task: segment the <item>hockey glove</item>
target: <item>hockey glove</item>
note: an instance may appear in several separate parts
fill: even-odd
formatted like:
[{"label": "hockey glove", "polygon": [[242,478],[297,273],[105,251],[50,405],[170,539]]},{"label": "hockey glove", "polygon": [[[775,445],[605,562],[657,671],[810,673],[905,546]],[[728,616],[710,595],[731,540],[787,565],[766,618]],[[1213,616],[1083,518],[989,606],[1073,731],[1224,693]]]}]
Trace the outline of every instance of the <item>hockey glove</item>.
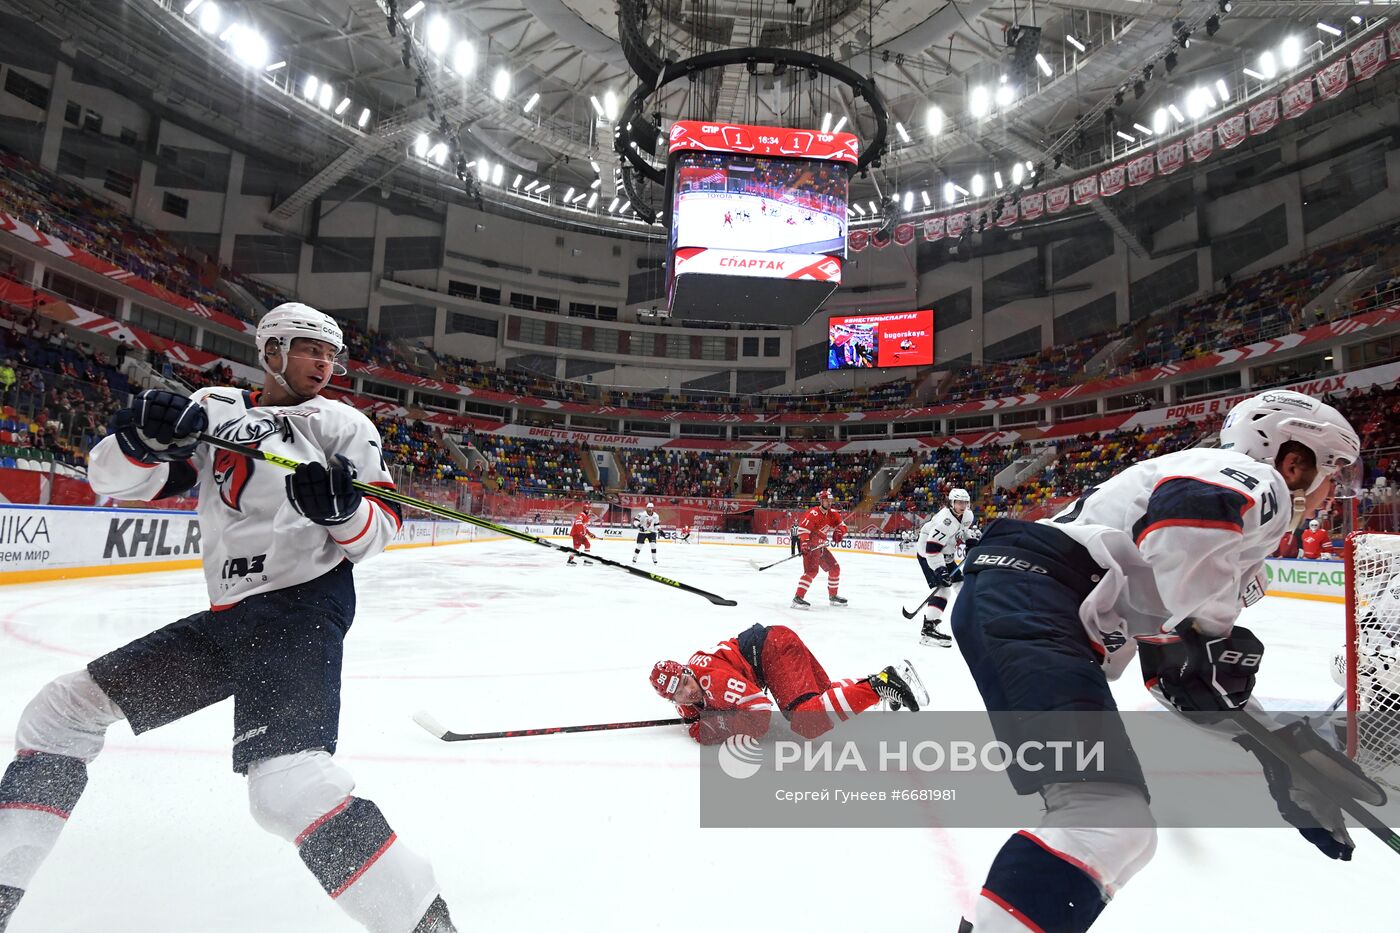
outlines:
[{"label": "hockey glove", "polygon": [[[1236,742],[1259,759],[1271,794],[1282,817],[1329,858],[1345,861],[1351,860],[1354,844],[1345,826],[1342,811],[1330,795],[1300,777],[1295,777],[1287,763],[1249,735],[1237,737]],[[1315,733],[1306,718],[1276,730],[1272,733],[1326,777],[1336,782],[1330,793],[1342,793],[1374,806],[1384,806],[1386,794],[1347,757],[1329,746]]]},{"label": "hockey glove", "polygon": [[969,545],[980,541],[983,535],[982,529],[977,526],[970,526],[965,533],[966,540]]},{"label": "hockey glove", "polygon": [[932,586],[936,588],[946,588],[963,580],[961,568],[951,564],[945,564],[931,571],[932,581]]},{"label": "hockey glove", "polygon": [[847,530],[843,527],[838,527],[833,534],[833,544],[839,544],[844,538]]},{"label": "hockey glove", "polygon": [[185,460],[193,456],[198,446],[197,435],[208,429],[208,419],[204,408],[188,397],[163,390],[147,389],[136,395],[131,406],[120,409],[114,414],[109,425],[109,433],[114,434],[121,449],[130,459],[149,464]]},{"label": "hockey glove", "polygon": [[1247,628],[1236,625],[1228,636],[1203,636],[1188,619],[1170,639],[1158,642],[1139,641],[1140,661],[1146,686],[1180,712],[1195,714],[1214,714],[1198,716],[1204,723],[1219,721],[1222,713],[1242,708],[1251,695],[1265,647]]},{"label": "hockey glove", "polygon": [[315,462],[299,464],[294,473],[286,477],[286,494],[294,509],[300,514],[318,524],[329,526],[341,524],[353,517],[362,499],[362,493],[351,484],[357,475],[353,462],[342,455],[337,455],[330,467]]}]

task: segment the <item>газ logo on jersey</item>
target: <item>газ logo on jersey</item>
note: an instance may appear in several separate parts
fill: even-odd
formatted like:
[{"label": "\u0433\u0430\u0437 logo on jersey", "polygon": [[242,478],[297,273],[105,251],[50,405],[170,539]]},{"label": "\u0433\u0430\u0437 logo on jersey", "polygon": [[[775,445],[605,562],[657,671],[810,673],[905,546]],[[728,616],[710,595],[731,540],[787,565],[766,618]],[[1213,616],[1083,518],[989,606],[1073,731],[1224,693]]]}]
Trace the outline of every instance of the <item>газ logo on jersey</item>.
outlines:
[{"label": "\u0433\u0430\u0437 logo on jersey", "polygon": [[[254,461],[249,458],[220,448],[215,454],[212,465],[213,477],[221,499],[230,509],[241,511],[241,498],[254,469]],[[214,436],[255,447],[264,439],[283,430],[276,419],[270,418],[250,419],[236,418],[218,425],[213,432]]]}]

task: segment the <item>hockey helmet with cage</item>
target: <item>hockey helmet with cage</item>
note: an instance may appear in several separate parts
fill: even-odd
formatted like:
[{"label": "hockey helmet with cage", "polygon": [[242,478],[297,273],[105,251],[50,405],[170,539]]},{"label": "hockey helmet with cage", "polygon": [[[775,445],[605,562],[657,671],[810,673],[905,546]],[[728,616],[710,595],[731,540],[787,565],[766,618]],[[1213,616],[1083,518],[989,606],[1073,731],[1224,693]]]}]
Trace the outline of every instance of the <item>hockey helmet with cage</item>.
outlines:
[{"label": "hockey helmet with cage", "polygon": [[285,372],[286,349],[290,347],[293,340],[300,337],[321,341],[333,345],[337,358],[332,368],[336,375],[343,375],[347,372],[340,358],[346,350],[342,329],[331,316],[300,302],[287,302],[270,309],[257,324],[255,342],[260,360],[267,369],[266,354],[269,343],[276,341],[275,347],[283,351],[284,362],[281,372]]},{"label": "hockey helmet with cage", "polygon": [[1319,530],[1321,526],[1320,520],[1316,519],[1312,519],[1309,523],[1309,530]]},{"label": "hockey helmet with cage", "polygon": [[663,660],[655,663],[651,673],[651,682],[658,695],[665,699],[671,699],[679,688],[682,676],[686,674],[693,674],[690,668],[673,660]]},{"label": "hockey helmet with cage", "polygon": [[1317,475],[1305,494],[1310,494],[1329,478],[1336,477],[1336,487],[1333,494],[1338,497],[1353,497],[1360,492],[1360,441],[1356,431],[1339,411],[1327,403],[1290,390],[1270,390],[1247,399],[1230,410],[1220,432],[1220,447],[1245,454],[1252,459],[1273,464],[1283,443],[1292,440],[1308,447],[1317,459]]}]

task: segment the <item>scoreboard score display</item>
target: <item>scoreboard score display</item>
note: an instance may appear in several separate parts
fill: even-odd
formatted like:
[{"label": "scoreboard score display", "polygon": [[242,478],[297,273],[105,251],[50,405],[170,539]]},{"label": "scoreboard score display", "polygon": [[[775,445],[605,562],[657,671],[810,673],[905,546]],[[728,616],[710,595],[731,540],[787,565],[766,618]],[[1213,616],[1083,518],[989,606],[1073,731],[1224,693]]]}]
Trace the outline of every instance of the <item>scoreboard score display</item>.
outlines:
[{"label": "scoreboard score display", "polygon": [[671,129],[667,168],[668,304],[672,317],[703,321],[797,325],[809,319],[839,285],[846,246],[849,173],[858,160],[858,139],[853,134],[680,120]]}]

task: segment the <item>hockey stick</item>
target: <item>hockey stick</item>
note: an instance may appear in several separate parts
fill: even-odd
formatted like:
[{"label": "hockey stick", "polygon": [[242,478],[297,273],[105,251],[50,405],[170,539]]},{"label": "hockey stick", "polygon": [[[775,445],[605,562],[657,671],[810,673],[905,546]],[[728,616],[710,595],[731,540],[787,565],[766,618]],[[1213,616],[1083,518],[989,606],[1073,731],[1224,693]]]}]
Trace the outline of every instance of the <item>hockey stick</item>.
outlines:
[{"label": "hockey stick", "polygon": [[1294,773],[1300,775],[1394,851],[1400,854],[1400,835],[1350,794],[1337,788],[1335,782],[1330,780],[1286,743],[1282,741],[1265,725],[1247,712],[1232,718],[1256,741],[1286,765]]},{"label": "hockey stick", "polygon": [[[737,602],[704,590],[642,569],[588,553],[492,522],[464,512],[406,495],[395,490],[355,480],[351,482],[355,489],[382,499],[495,532],[501,535],[578,556],[620,569],[630,574],[698,595],[719,606],[736,606]],[[197,439],[214,447],[273,464],[293,471],[301,464],[297,461],[241,444],[215,437],[206,433],[200,433]]]},{"label": "hockey stick", "polygon": [[[930,591],[918,605],[911,610],[901,608],[902,615],[908,620],[911,620],[923,609],[939,590],[948,588],[955,584],[950,584],[943,586],[936,587]],[[962,568],[962,562],[959,562],[954,569],[956,570]]]},{"label": "hockey stick", "polygon": [[[755,560],[749,560],[750,565],[760,572],[771,568],[801,556],[805,556],[804,552],[800,552],[766,565],[761,565]],[[829,545],[823,545],[806,553],[815,553],[816,551],[829,549]]]},{"label": "hockey stick", "polygon": [[419,711],[413,717],[414,721],[431,734],[443,741],[450,742],[546,735],[568,733],[629,729],[686,724],[689,720],[678,718],[625,722],[603,723],[482,733],[458,733],[446,729],[426,711]]}]

